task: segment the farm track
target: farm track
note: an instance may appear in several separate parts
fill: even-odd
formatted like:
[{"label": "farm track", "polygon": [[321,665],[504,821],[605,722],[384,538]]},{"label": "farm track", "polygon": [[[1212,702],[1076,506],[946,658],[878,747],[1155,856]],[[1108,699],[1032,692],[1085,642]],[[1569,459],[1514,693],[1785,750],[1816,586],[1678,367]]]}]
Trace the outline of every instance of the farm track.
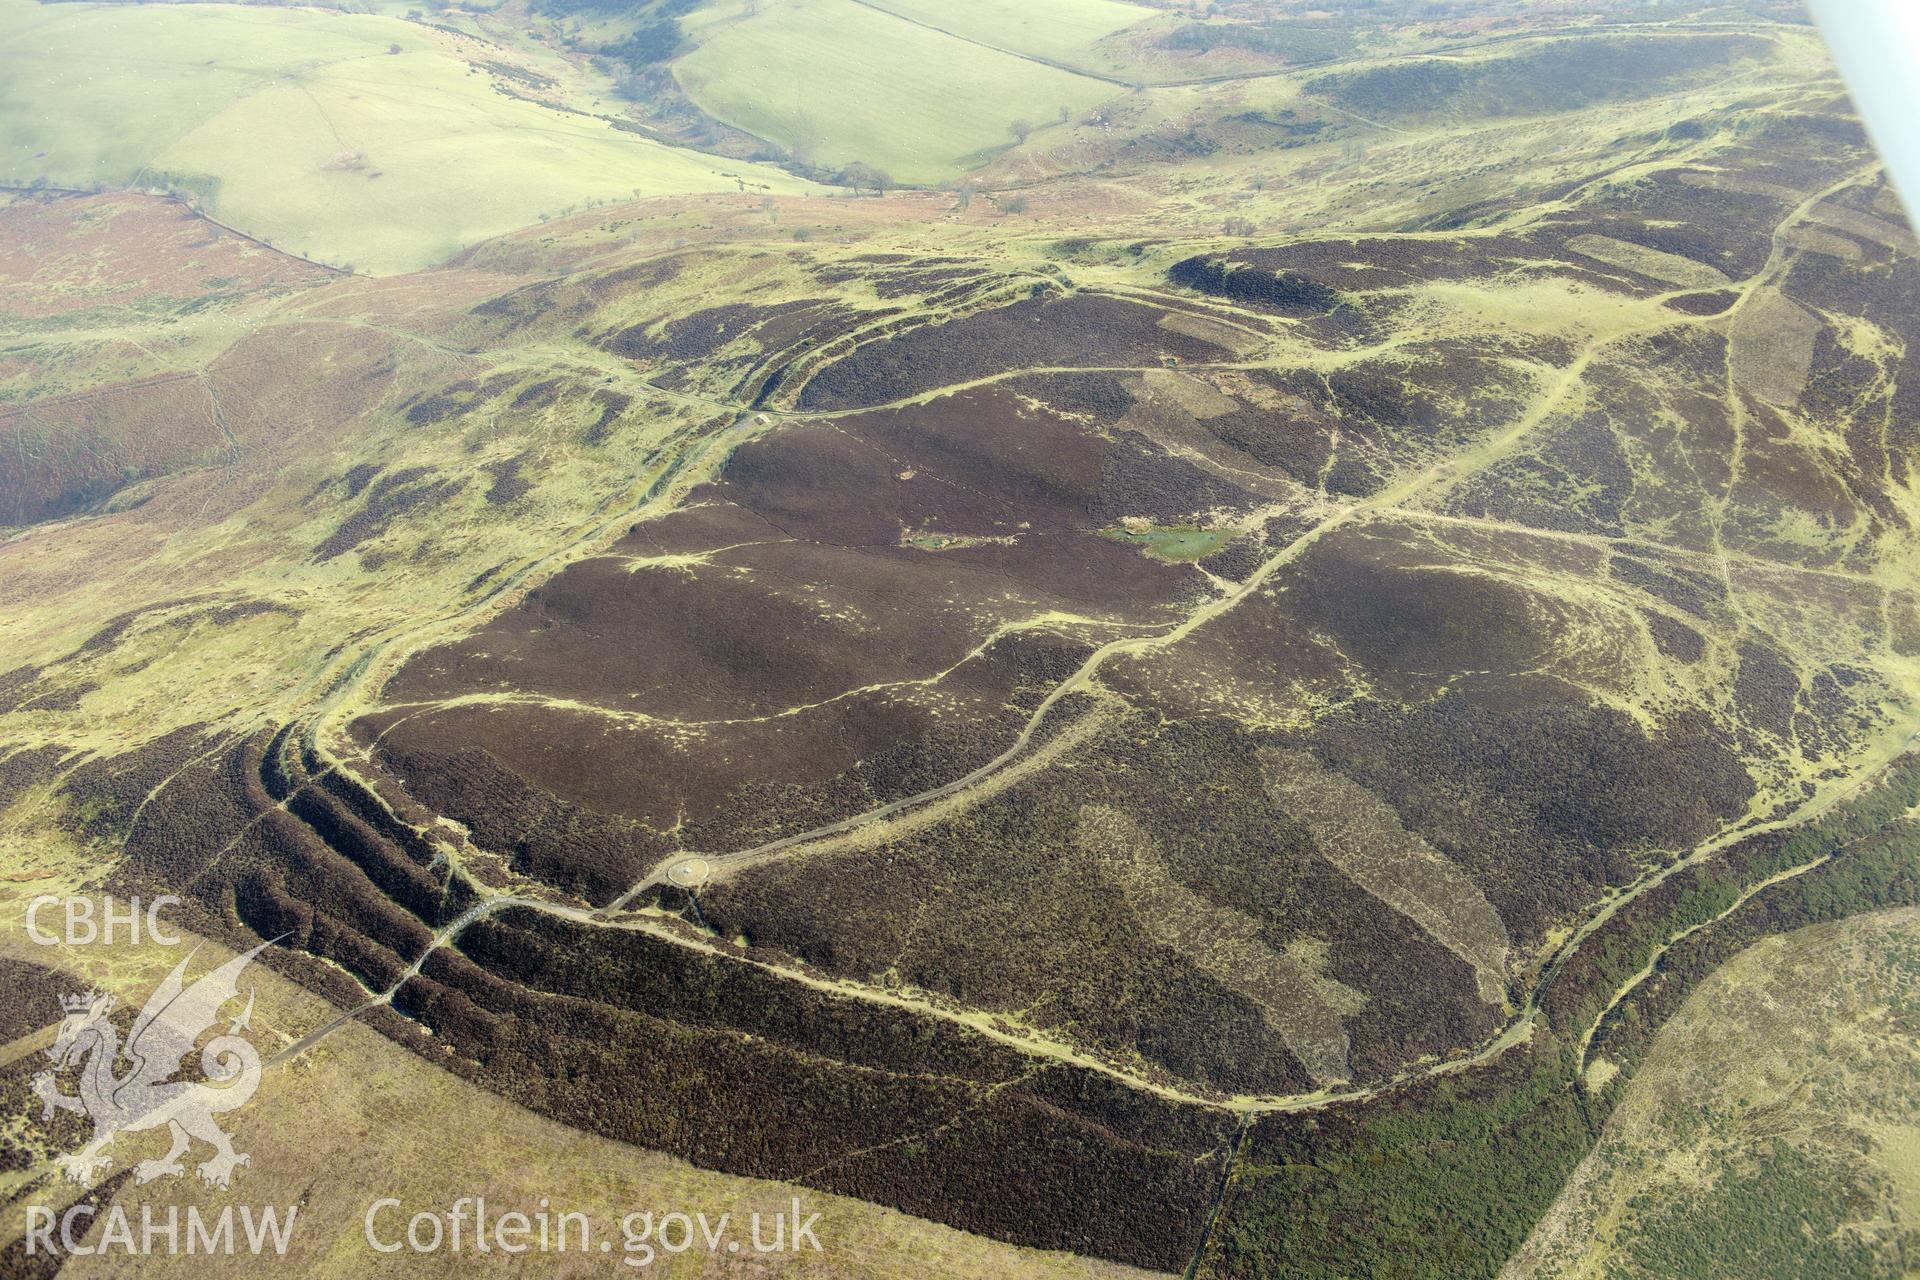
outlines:
[{"label": "farm track", "polygon": [[[1685,856],[1648,873],[1606,901],[1557,950],[1530,987],[1527,1000],[1499,1031],[1460,1057],[1414,1065],[1381,1080],[1353,1088],[1331,1087],[1294,1095],[1226,1097],[1196,1093],[1115,1066],[1058,1041],[1002,1030],[988,1014],[963,1012],[910,993],[821,975],[796,967],[748,958],[686,929],[677,918],[632,914],[613,917],[616,906],[595,910],[522,895],[492,892],[438,932],[398,981],[274,1055],[269,1065],[292,1059],[342,1025],[391,1002],[438,948],[455,944],[471,925],[511,910],[525,909],[587,927],[635,932],[709,956],[726,958],[823,993],[937,1018],[1035,1057],[1099,1073],[1127,1086],[1165,1100],[1248,1116],[1300,1113],[1371,1100],[1420,1081],[1466,1071],[1487,1064],[1530,1039],[1543,1014],[1545,993],[1577,951],[1623,908],[1681,872],[1697,867],[1742,840],[1798,826],[1827,812],[1860,789],[1920,737],[1917,717],[1883,748],[1853,784],[1771,821],[1733,823]],[[1772,875],[1748,887],[1734,904],[1712,920],[1678,931],[1661,944],[1647,968],[1627,981],[1580,1039],[1583,1053],[1612,1009],[1657,967],[1658,959],[1684,938],[1713,925],[1761,893],[1827,865],[1840,851]]]},{"label": "farm track", "polygon": [[[1134,79],[994,44],[893,10],[873,0],[849,0],[854,4],[965,43],[1051,69],[1137,91],[1198,87],[1281,77],[1353,62],[1377,65],[1426,59],[1511,43],[1543,40],[1535,33],[1500,35],[1412,52],[1379,56],[1331,57],[1305,60],[1273,68],[1160,79]],[[1593,29],[1563,32],[1557,39],[1601,38],[1643,30],[1668,32],[1734,30],[1734,23],[1658,21],[1645,23],[1625,22],[1602,25]],[[1353,117],[1374,127],[1395,132],[1405,132],[1357,116]]]},{"label": "farm track", "polygon": [[[1694,291],[1678,289],[1642,300],[1653,318],[1596,336],[1510,426],[1467,453],[1407,478],[1370,498],[1335,509],[1264,563],[1247,582],[1203,604],[1185,619],[1149,635],[1131,635],[1104,643],[1037,708],[1011,746],[994,760],[959,779],[851,817],[744,850],[706,856],[722,875],[886,832],[891,825],[998,795],[1095,717],[1081,716],[1054,733],[1043,734],[1051,715],[1069,695],[1096,692],[1099,672],[1116,659],[1149,653],[1178,642],[1239,605],[1326,535],[1375,516],[1485,524],[1413,506],[1508,457],[1579,388],[1586,371],[1605,346],[1675,324],[1726,324],[1728,316],[1688,317],[1661,310],[1665,299]],[[674,507],[680,495],[718,471],[731,449],[780,423],[845,418],[909,407],[966,390],[1048,371],[1041,368],[1011,370],[858,408],[811,412],[763,407],[657,386],[610,353],[555,346],[548,355],[600,372],[656,397],[731,416],[731,425],[703,438],[683,435],[664,442],[639,482],[602,501],[576,535],[551,552],[527,560],[468,607],[391,633],[309,682],[307,691],[323,689],[320,714],[308,725],[308,745],[324,750],[331,730],[368,708],[363,698],[411,655],[463,630],[531,583],[580,558],[636,520]],[[1768,823],[1746,818],[1604,901],[1549,959],[1521,1008],[1500,1032],[1461,1057],[1416,1066],[1370,1085],[1277,1097],[1225,1098],[1196,1094],[1089,1057],[1069,1045],[987,1026],[985,1018],[910,994],[760,961],[746,961],[772,974],[818,990],[943,1019],[1042,1059],[1089,1069],[1169,1100],[1251,1115],[1305,1111],[1371,1099],[1421,1079],[1474,1068],[1527,1041],[1540,1017],[1542,994],[1582,945],[1627,905],[1686,868],[1697,866],[1742,838],[1794,825],[1837,803],[1846,790],[1831,790]],[[454,944],[471,924],[510,909],[534,910],[589,927],[634,930],[693,950],[740,959],[672,919],[614,912],[663,879],[667,867],[689,855],[683,851],[664,861],[610,906],[597,911],[539,897],[493,893],[437,934],[393,987],[344,1012],[274,1058],[285,1061],[366,1011],[387,1004],[440,946]],[[1792,210],[1774,231],[1774,252],[1761,272],[1740,285],[1743,300],[1773,281],[1785,267],[1784,232],[1821,202],[1860,178],[1856,173]],[[1272,359],[1189,363],[1185,369],[1258,369],[1276,364]],[[1048,367],[1056,373],[1146,373],[1160,366]],[[1747,897],[1818,867],[1814,862],[1752,887]],[[1890,742],[1861,772],[1868,775],[1907,744]],[[421,336],[415,339],[452,357],[482,357]],[[327,767],[351,774],[351,760],[336,756]]]},{"label": "farm track", "polygon": [[[1328,533],[1375,513],[1400,508],[1434,490],[1443,494],[1465,478],[1502,460],[1554,413],[1582,383],[1586,371],[1605,348],[1620,340],[1690,322],[1690,318],[1663,310],[1666,300],[1691,291],[1679,288],[1645,300],[1655,318],[1595,337],[1510,427],[1463,455],[1432,466],[1370,497],[1336,509],[1272,556],[1232,592],[1201,605],[1190,617],[1155,635],[1122,637],[1099,647],[1039,705],[1011,747],[968,775],[925,793],[889,803],[871,811],[744,850],[727,853],[699,853],[718,870],[739,870],[821,839],[827,839],[984,784],[1024,751],[1050,712],[1068,695],[1087,689],[1103,666],[1116,657],[1147,652],[1179,641],[1257,593],[1273,575],[1290,564]],[[1791,211],[1774,232],[1775,240],[1822,201],[1865,176],[1854,173]],[[663,883],[667,868],[689,855],[683,850],[663,861],[615,903],[622,906],[647,888]],[[1772,258],[1747,288],[1757,288],[1779,269]],[[904,403],[951,394],[950,387]],[[1254,367],[1234,361],[1220,367]],[[995,375],[994,381],[1020,374]]]},{"label": "farm track", "polygon": [[[1867,840],[1879,835],[1877,831],[1859,837],[1815,859],[1783,870],[1750,885],[1729,905],[1711,918],[1682,930],[1663,942],[1643,968],[1622,982],[1610,998],[1608,1003],[1581,1037],[1579,1062],[1583,1070],[1587,1065],[1593,1042],[1609,1017],[1629,995],[1656,972],[1664,958],[1681,942],[1724,921],[1763,892],[1820,868]],[[1909,747],[1920,733],[1906,742]]]},{"label": "farm track", "polygon": [[[275,255],[305,263],[334,276],[345,277],[356,274],[353,270],[312,259],[271,244],[239,228],[215,218],[193,203],[177,195],[164,193],[157,197],[179,206],[225,233],[241,239]],[[25,187],[0,183],[0,193],[20,195],[54,195],[83,197],[108,194],[100,190],[51,186]]]},{"label": "farm track", "polygon": [[[1742,840],[1791,827],[1821,815],[1853,793],[1920,737],[1920,712],[1885,737],[1844,785],[1828,787],[1776,817],[1762,821],[1754,811],[1602,901],[1543,964],[1524,1001],[1500,1031],[1460,1057],[1418,1064],[1365,1087],[1331,1087],[1297,1095],[1229,1098],[1194,1093],[1091,1057],[1065,1044],[992,1026],[986,1015],[966,1013],[908,993],[739,956],[673,921],[625,910],[646,890],[667,884],[668,869],[691,856],[703,857],[722,876],[861,837],[919,812],[996,796],[1023,777],[1036,740],[1055,743],[1077,726],[1041,734],[1052,713],[1074,694],[1098,694],[1098,673],[1116,659],[1149,653],[1180,641],[1258,593],[1269,580],[1329,534],[1372,517],[1404,511],[1408,518],[1482,523],[1408,507],[1416,500],[1445,492],[1465,477],[1505,459],[1575,392],[1595,357],[1614,342],[1685,323],[1714,323],[1724,317],[1688,317],[1661,309],[1665,299],[1690,291],[1680,289],[1645,300],[1653,318],[1596,336],[1511,425],[1466,454],[1430,467],[1367,499],[1338,507],[1267,559],[1246,581],[1155,634],[1120,637],[1100,646],[1044,699],[1005,752],[958,779],[852,816],[742,850],[714,853],[675,852],[608,905],[597,909],[486,889],[467,881],[484,899],[441,931],[393,987],[340,1016],[275,1058],[286,1059],[368,1009],[388,1004],[438,947],[455,944],[471,924],[510,909],[532,910],[587,927],[640,931],[667,943],[731,958],[820,991],[939,1018],[1038,1057],[1092,1070],[1160,1098],[1249,1116],[1308,1111],[1375,1098],[1416,1081],[1472,1069],[1529,1040],[1542,1015],[1544,993],[1579,949],[1624,908],[1684,871],[1697,867]],[[641,503],[597,524],[565,550],[525,566],[474,609],[383,642],[355,663],[309,731],[309,741],[333,767],[351,773],[350,761],[327,750],[322,727],[366,708],[357,698],[378,686],[399,663],[540,572],[657,505],[665,493],[690,488],[689,473],[706,474],[722,434],[665,466]],[[736,429],[753,420],[748,407],[647,386],[658,393],[734,412]],[[1860,178],[1855,174],[1790,212],[1775,231],[1775,240],[1819,202]],[[809,420],[875,412],[890,405],[819,413],[764,411],[770,419]],[[1825,864],[1824,858],[1752,885],[1740,902]],[[907,397],[891,408],[918,403],[978,384],[970,383]],[[1772,258],[1744,288],[1758,288],[1781,268]],[[734,437],[718,455],[756,434],[749,430]],[[1695,929],[1688,929],[1664,943],[1659,954]],[[1638,978],[1623,987],[1608,1011],[1636,985]],[[989,382],[1034,372],[1022,370],[994,376]],[[1589,1044],[1606,1014],[1581,1039]],[[1223,367],[1248,367],[1255,362],[1222,362]]]},{"label": "farm track", "polygon": [[[998,1180],[1034,1134],[1057,1152],[1083,1133],[1094,1175],[1034,1189],[1039,1227],[1170,1165],[1164,1274],[1215,1272],[1305,1195],[1311,1219],[1350,1136],[1460,1104],[1473,1132],[1437,1134],[1431,1166],[1479,1160],[1480,1107],[1543,1086],[1590,1127],[1632,1078],[1640,1039],[1702,973],[1886,856],[1832,833],[1920,760],[1920,666],[1897,660],[1917,596],[1892,539],[1845,519],[1900,485],[1893,409],[1880,429],[1881,483],[1803,504],[1832,522],[1763,529],[1772,458],[1733,378],[1731,331],[1800,299],[1893,376],[1882,312],[1804,286],[1822,214],[1785,210],[1848,163],[1814,150],[1836,89],[1781,104],[1779,182],[1746,190],[1748,150],[1667,123],[1776,118],[1756,72],[1555,128],[1533,117],[1439,127],[1386,89],[1398,75],[1681,49],[1687,65],[1729,25],[1627,22],[1551,49],[1540,32],[1275,66],[1261,55],[1165,56],[1182,14],[1080,47],[908,0],[860,0],[879,35],[1097,104],[1076,118],[1041,107],[1031,147],[982,146],[1004,195],[1034,189],[1032,220],[905,190],[910,207],[741,200],[714,215],[637,201],[457,259],[441,281],[361,282],[270,310],[288,331],[252,349],[312,350],[381,384],[285,541],[295,558],[362,499],[366,462],[449,488],[320,571],[235,579],[234,600],[285,599],[329,646],[284,644],[278,616],[231,631],[274,704],[181,697],[222,740],[182,733],[143,757],[119,862],[156,867],[174,814],[239,799],[180,865],[230,937],[275,935],[277,1025],[255,1023],[270,1087],[397,1050],[570,1127],[709,1161],[752,1117],[743,1088],[851,1104],[863,1127],[802,1149],[770,1130],[771,1166],[722,1150],[725,1174],[770,1175],[977,1230],[956,1152]],[[1431,927],[1370,882],[1299,894],[1274,879],[1329,875],[1293,802],[1261,791],[1247,750],[1265,741],[1305,747],[1374,789],[1484,885],[1516,886],[1515,935],[1472,1005]],[[1129,956],[1167,913],[1119,883],[1125,853],[1167,885],[1255,918],[1272,953],[1300,930],[1356,965],[1353,1065],[1298,1075],[1278,1023],[1212,1016],[1245,969],[1225,927]],[[1057,540],[939,559],[946,511],[1034,520],[1000,453],[962,468],[923,439],[997,451],[1011,403],[1041,439],[1140,436],[1189,468],[1108,479]],[[1158,341],[1093,323],[1078,339],[952,349],[973,327],[918,334],[1016,301],[1048,259],[1063,289],[1197,317]],[[192,480],[211,494],[272,399],[273,380],[103,347],[86,367],[162,372],[153,390],[216,430]],[[1653,210],[1738,209],[1699,239],[1725,290],[1625,254],[1584,263],[1562,244],[1614,217],[1628,191]],[[1175,286],[1165,267],[1188,254],[1343,280],[1365,316],[1354,325]],[[1088,536],[1150,493],[1156,534],[1192,491],[1223,499],[1197,526],[1232,528],[1231,555],[1150,573]],[[831,663],[775,611],[804,573],[831,609],[949,587],[944,634],[848,614]],[[710,636],[742,627],[793,653],[735,689],[711,673]],[[610,1112],[577,1066],[592,1052],[619,1076],[654,1062],[642,1121]],[[1082,800],[1134,813],[1145,855],[1073,843]],[[1218,92],[1297,107],[1303,126],[1207,114]],[[1131,203],[1167,165],[1177,182],[1163,239]],[[362,607],[345,593],[419,541],[411,572]],[[1008,274],[1009,299],[935,286],[979,262]],[[1269,126],[1305,149],[1238,189]],[[506,638],[545,621],[561,643],[491,667]],[[876,527],[837,461],[892,510],[937,516]],[[1251,214],[1244,237],[1206,222],[1218,185]],[[1627,464],[1553,465],[1610,430]],[[1042,590],[1079,561],[1115,568],[1086,593]],[[1440,617],[1467,623],[1459,647],[1426,645],[1427,585]],[[1799,468],[1805,491],[1845,478],[1839,445]],[[506,50],[472,82],[519,99]],[[1784,25],[1756,25],[1754,48],[1804,52]],[[1245,865],[1211,866],[1194,813]],[[1274,824],[1314,865],[1262,856]],[[1340,662],[1374,680],[1351,698],[1323,670]],[[1101,162],[1136,125],[1150,154]],[[705,1120],[673,1098],[717,1081]],[[867,745],[919,747],[904,772]],[[820,470],[807,507],[780,487]],[[1715,697],[1744,668],[1766,688]],[[1556,1152],[1587,1137],[1573,1122],[1550,1131]],[[1271,69],[1150,79],[1261,60]],[[1460,792],[1494,774],[1490,810]],[[1190,152],[1174,128],[1194,93]],[[916,743],[923,707],[947,723]]]}]

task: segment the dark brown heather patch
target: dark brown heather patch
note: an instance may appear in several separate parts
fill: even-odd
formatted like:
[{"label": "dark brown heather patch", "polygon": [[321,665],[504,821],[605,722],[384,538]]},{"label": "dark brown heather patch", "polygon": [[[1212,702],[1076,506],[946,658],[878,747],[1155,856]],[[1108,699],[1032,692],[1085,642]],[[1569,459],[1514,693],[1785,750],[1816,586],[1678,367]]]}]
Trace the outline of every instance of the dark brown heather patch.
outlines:
[{"label": "dark brown heather patch", "polygon": [[1668,299],[1664,305],[1673,310],[1686,314],[1700,316],[1714,316],[1723,313],[1738,300],[1739,294],[1729,290],[1715,290],[1711,291],[1686,293]]},{"label": "dark brown heather patch", "polygon": [[462,476],[430,481],[432,469],[423,467],[412,467],[389,473],[375,483],[359,509],[317,546],[313,558],[316,563],[330,560],[383,533],[397,520],[408,515],[424,512],[442,504],[460,492],[468,482]]},{"label": "dark brown heather patch", "polygon": [[1733,748],[1703,715],[1677,714],[1650,737],[1629,717],[1553,682],[1524,679],[1506,683],[1470,682],[1412,709],[1364,702],[1326,719],[1308,735],[1321,758],[1386,797],[1409,827],[1473,876],[1521,946],[1593,899],[1602,888],[1632,879],[1637,859],[1661,850],[1683,850],[1742,813],[1754,787]]},{"label": "dark brown heather patch", "polygon": [[1202,360],[1221,356],[1221,348],[1158,325],[1165,312],[1149,306],[1100,295],[1079,294],[1062,297],[1037,298],[868,342],[814,375],[800,395],[803,409],[844,409],[883,404],[931,390],[1025,368],[1123,365],[1157,366],[1170,360]]},{"label": "dark brown heather patch", "polygon": [[525,495],[532,487],[531,483],[520,473],[530,455],[523,453],[511,458],[493,461],[485,465],[484,469],[491,475],[492,481],[485,495],[486,501],[494,505],[506,505]]}]

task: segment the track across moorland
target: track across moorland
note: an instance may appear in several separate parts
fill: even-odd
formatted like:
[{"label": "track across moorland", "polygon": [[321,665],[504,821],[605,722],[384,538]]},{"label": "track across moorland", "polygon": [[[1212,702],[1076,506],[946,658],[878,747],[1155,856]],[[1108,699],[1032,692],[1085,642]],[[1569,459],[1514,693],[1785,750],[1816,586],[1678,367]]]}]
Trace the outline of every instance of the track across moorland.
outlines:
[{"label": "track across moorland", "polygon": [[[1323,508],[1322,518],[1267,558],[1246,581],[1201,603],[1185,619],[1147,634],[1122,636],[1100,645],[1038,705],[1005,751],[962,777],[840,820],[741,850],[716,852],[680,850],[661,860],[614,901],[599,910],[528,894],[504,893],[464,881],[482,900],[442,930],[397,983],[280,1052],[272,1061],[286,1061],[364,1011],[390,1003],[436,948],[453,944],[477,921],[514,909],[537,911],[589,927],[640,931],[672,944],[735,959],[790,981],[852,999],[898,1007],[958,1024],[1035,1056],[1084,1067],[1163,1098],[1252,1116],[1311,1110],[1375,1097],[1418,1080],[1474,1068],[1529,1040],[1542,1015],[1544,992],[1582,945],[1625,907],[1680,873],[1713,858],[1738,841],[1801,824],[1838,805],[1920,738],[1920,711],[1890,731],[1860,760],[1850,782],[1830,786],[1767,819],[1755,809],[1687,852],[1604,898],[1542,964],[1524,999],[1498,1032],[1459,1057],[1420,1064],[1366,1086],[1325,1088],[1297,1095],[1229,1098],[1195,1093],[1101,1061],[1065,1043],[996,1026],[988,1015],[962,1011],[911,993],[812,973],[801,967],[741,957],[664,913],[629,909],[649,889],[668,885],[673,867],[699,857],[718,878],[779,859],[816,853],[920,813],[994,796],[1023,777],[1048,747],[1073,737],[1073,723],[1043,732],[1076,694],[1092,708],[1082,719],[1097,719],[1104,700],[1096,677],[1111,663],[1173,645],[1243,603],[1330,532],[1404,509],[1412,518],[1437,518],[1408,504],[1444,493],[1475,473],[1506,458],[1572,397],[1598,354],[1617,341],[1689,323],[1715,323],[1725,317],[1690,317],[1664,308],[1665,301],[1691,291],[1679,289],[1645,299],[1647,318],[1594,337],[1513,422],[1464,454],[1421,470],[1367,498]],[[662,463],[641,501],[596,524],[565,551],[522,567],[502,589],[514,589],[648,512],[670,508],[673,498],[716,471],[732,447],[784,420],[800,421],[873,412],[875,407],[819,413],[749,411],[749,407],[700,398],[707,407],[735,412],[732,427]],[[331,767],[351,772],[351,755],[332,752],[327,731],[351,716],[404,658],[446,635],[492,604],[485,604],[378,644],[354,663],[311,723],[307,741]],[[1780,237],[1822,201],[1864,177],[1856,173],[1792,210],[1774,231],[1775,253],[1756,276],[1739,286],[1748,294],[1777,279],[1787,252]],[[1742,900],[1825,864],[1825,858],[1774,875],[1750,887]],[[903,399],[903,406],[965,389],[952,386]],[[978,381],[989,382],[1034,371],[1021,369]],[[1638,983],[1624,985],[1607,1012]],[[1589,1044],[1599,1023],[1581,1039]]]}]

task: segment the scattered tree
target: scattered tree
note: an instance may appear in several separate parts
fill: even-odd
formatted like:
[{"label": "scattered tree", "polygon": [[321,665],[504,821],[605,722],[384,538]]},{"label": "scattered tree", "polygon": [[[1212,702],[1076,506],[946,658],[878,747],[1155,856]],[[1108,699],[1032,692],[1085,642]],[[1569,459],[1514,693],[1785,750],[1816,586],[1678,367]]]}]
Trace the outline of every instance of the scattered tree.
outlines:
[{"label": "scattered tree", "polygon": [[1009,214],[1021,214],[1027,212],[1030,203],[1025,195],[1015,195],[1006,198],[999,203],[1003,212]]},{"label": "scattered tree", "polygon": [[842,168],[835,177],[836,183],[856,190],[871,190],[878,198],[894,185],[890,175],[871,165],[856,161]]},{"label": "scattered tree", "polygon": [[1008,125],[1008,131],[1017,144],[1025,144],[1032,131],[1033,127],[1030,121],[1023,118],[1017,118]]}]

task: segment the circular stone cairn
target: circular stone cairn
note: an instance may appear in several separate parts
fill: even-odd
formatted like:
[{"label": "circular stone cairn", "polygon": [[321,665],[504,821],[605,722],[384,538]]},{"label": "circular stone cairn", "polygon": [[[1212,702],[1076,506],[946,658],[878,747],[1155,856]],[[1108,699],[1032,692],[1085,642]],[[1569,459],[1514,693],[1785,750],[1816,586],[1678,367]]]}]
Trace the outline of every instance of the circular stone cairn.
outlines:
[{"label": "circular stone cairn", "polygon": [[674,886],[685,889],[697,889],[705,883],[711,872],[710,864],[706,860],[699,858],[687,858],[672,865],[667,872],[667,878]]}]

